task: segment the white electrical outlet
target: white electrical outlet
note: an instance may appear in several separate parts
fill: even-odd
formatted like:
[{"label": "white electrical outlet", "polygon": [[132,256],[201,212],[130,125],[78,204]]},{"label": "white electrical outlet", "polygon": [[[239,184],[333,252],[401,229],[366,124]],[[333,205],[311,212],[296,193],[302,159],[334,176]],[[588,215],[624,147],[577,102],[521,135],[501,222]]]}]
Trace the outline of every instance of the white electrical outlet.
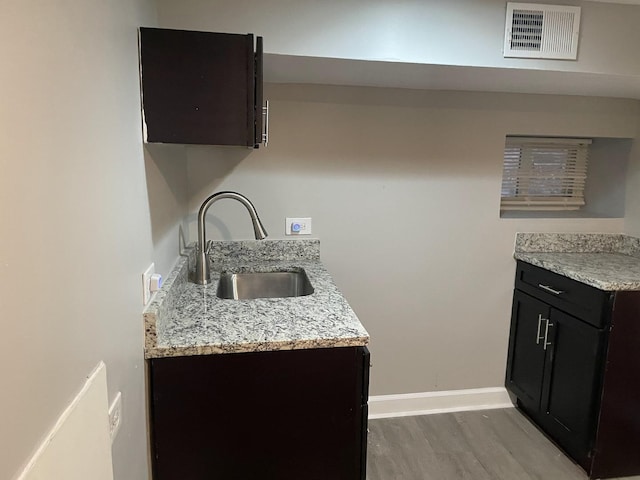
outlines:
[{"label": "white electrical outlet", "polygon": [[111,442],[113,443],[114,439],[119,431],[122,421],[122,409],[121,392],[118,392],[110,407],[108,412],[109,416],[109,425]]},{"label": "white electrical outlet", "polygon": [[153,262],[142,275],[143,300],[143,306],[146,306],[149,302],[151,298],[151,294],[152,294],[150,285],[151,281],[151,277],[155,272],[155,265]]},{"label": "white electrical outlet", "polygon": [[291,218],[287,217],[285,225],[285,235],[310,235],[312,232],[312,220],[310,217],[302,218]]}]

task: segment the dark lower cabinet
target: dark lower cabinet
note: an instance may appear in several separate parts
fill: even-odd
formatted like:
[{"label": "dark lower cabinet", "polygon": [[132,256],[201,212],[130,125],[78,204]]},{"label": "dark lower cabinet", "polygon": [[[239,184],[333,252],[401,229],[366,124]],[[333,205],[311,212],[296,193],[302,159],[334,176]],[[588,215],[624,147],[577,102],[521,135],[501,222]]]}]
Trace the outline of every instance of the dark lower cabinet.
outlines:
[{"label": "dark lower cabinet", "polygon": [[152,466],[154,480],[244,480],[249,479],[364,480],[366,476],[366,449],[369,351],[364,347],[335,348],[163,358],[150,360]]},{"label": "dark lower cabinet", "polygon": [[637,375],[633,381],[629,371],[640,376],[640,359],[636,345],[640,345],[640,292],[605,292],[523,262],[518,262],[513,303],[506,378],[506,388],[516,396],[518,405],[531,419],[593,478],[604,478],[640,474],[640,386]]}]

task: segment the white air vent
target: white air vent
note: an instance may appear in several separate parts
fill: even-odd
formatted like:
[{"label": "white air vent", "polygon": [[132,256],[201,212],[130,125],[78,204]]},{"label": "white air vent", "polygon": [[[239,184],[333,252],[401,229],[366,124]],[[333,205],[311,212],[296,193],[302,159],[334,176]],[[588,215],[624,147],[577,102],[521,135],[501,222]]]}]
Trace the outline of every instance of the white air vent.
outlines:
[{"label": "white air vent", "polygon": [[525,4],[508,2],[507,7],[504,50],[504,57],[559,59],[577,59],[577,54],[581,7],[535,4]]}]

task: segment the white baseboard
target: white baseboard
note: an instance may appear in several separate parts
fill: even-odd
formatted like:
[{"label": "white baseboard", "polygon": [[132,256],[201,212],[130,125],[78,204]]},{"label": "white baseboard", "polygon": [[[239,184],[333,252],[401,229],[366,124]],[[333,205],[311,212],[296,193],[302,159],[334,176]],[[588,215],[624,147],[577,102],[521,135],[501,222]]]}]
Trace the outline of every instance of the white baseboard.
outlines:
[{"label": "white baseboard", "polygon": [[466,411],[514,407],[505,388],[501,387],[494,388],[485,388],[445,391],[428,392],[392,395],[371,396],[368,403],[369,409],[368,419],[372,419],[407,416]]}]

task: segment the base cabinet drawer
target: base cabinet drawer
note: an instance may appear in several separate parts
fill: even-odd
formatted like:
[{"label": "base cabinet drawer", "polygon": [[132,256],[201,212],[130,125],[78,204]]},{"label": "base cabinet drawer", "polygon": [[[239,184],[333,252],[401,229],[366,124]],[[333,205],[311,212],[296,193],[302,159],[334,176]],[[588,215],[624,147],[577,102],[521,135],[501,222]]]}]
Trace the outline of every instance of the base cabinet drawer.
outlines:
[{"label": "base cabinet drawer", "polygon": [[518,262],[515,286],[518,290],[525,292],[532,296],[540,299],[546,303],[570,314],[589,324],[602,329],[607,318],[607,313],[610,309],[610,303],[611,297],[610,293],[582,283],[536,266],[522,262]]}]

